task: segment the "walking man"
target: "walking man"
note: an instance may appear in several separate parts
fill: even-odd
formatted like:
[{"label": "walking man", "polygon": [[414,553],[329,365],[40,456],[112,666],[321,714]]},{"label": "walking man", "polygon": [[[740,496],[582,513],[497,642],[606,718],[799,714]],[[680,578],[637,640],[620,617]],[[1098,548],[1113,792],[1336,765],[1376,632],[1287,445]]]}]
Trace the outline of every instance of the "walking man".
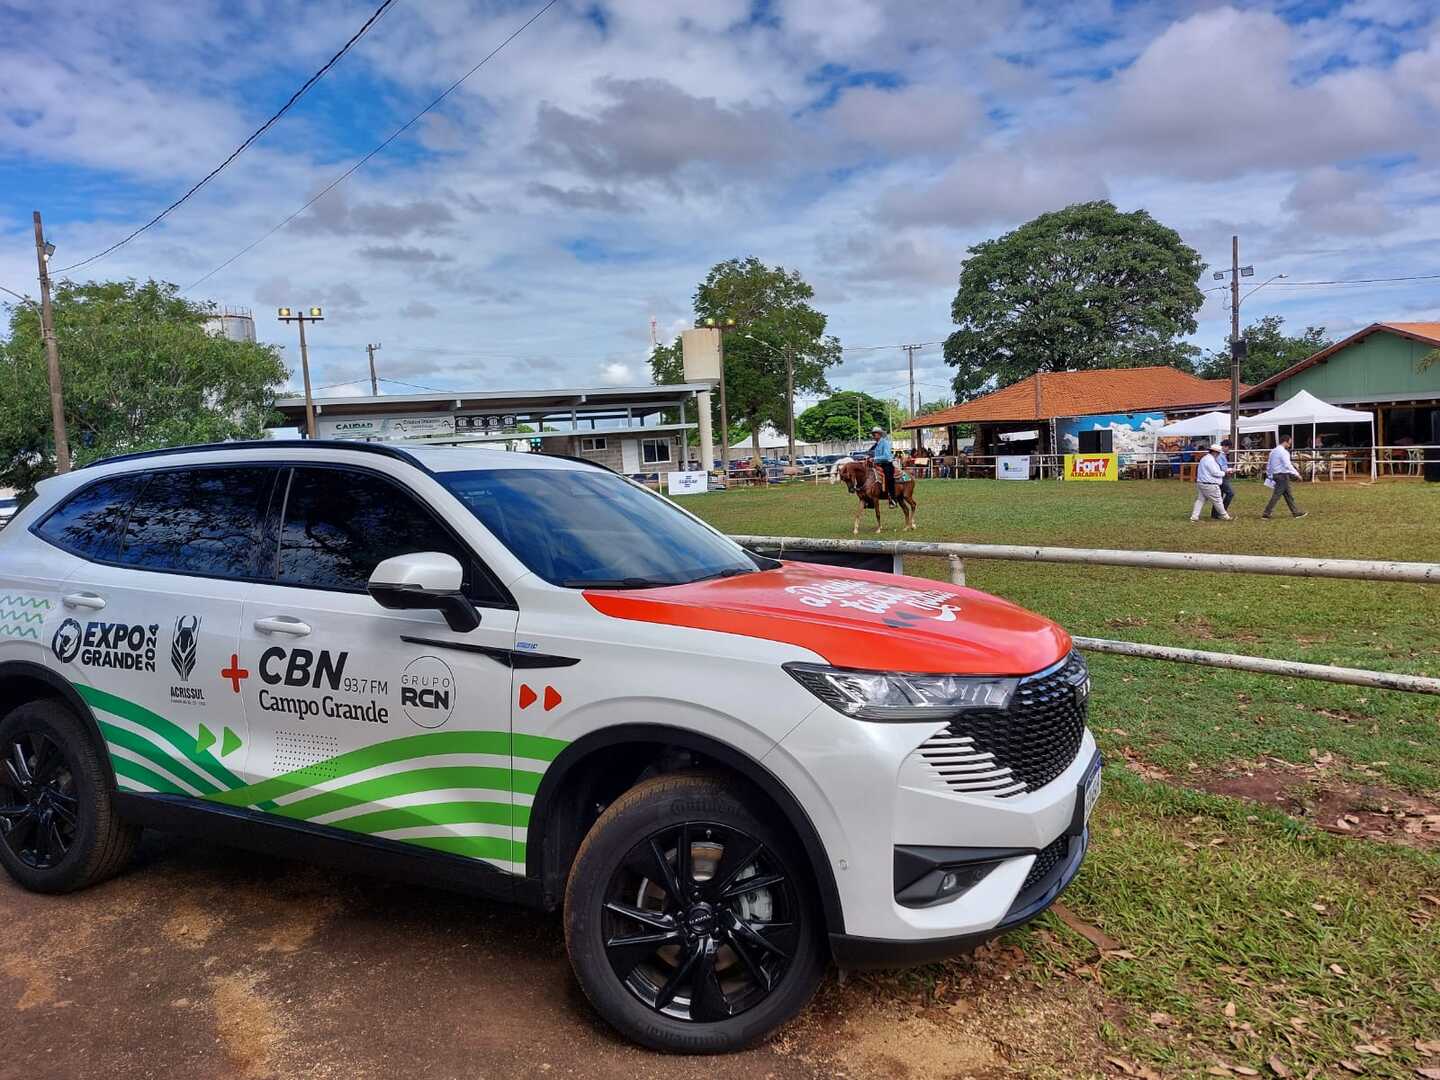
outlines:
[{"label": "walking man", "polygon": [[[1233,445],[1228,438],[1221,441],[1221,451],[1218,458],[1219,465],[1225,472],[1225,476],[1220,486],[1225,511],[1227,512],[1235,494],[1231,478],[1234,471],[1228,459],[1228,455],[1231,451]],[[1219,520],[1221,516],[1212,505],[1210,516],[1212,520]]]},{"label": "walking man", "polygon": [[1291,491],[1291,480],[1300,478],[1299,472],[1295,469],[1290,454],[1293,437],[1288,435],[1279,440],[1278,444],[1270,453],[1267,464],[1267,485],[1273,488],[1272,494],[1262,515],[1263,519],[1270,519],[1273,511],[1279,501],[1282,497],[1295,518],[1302,518],[1308,515],[1299,509]]},{"label": "walking man", "polygon": [[1197,494],[1192,511],[1191,522],[1199,522],[1202,510],[1207,502],[1214,508],[1219,518],[1226,521],[1233,520],[1226,509],[1222,498],[1220,486],[1227,475],[1220,463],[1221,446],[1216,444],[1210,446],[1198,463],[1196,476]]}]

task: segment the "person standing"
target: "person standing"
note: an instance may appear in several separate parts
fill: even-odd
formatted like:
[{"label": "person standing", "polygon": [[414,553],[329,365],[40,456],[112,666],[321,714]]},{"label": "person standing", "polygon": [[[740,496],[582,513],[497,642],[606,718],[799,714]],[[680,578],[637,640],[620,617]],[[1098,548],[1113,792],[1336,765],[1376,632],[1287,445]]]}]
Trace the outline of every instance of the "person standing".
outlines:
[{"label": "person standing", "polygon": [[1296,519],[1307,516],[1307,512],[1301,511],[1298,507],[1291,491],[1292,478],[1299,479],[1300,475],[1293,465],[1290,453],[1293,437],[1288,435],[1279,440],[1277,445],[1270,453],[1267,464],[1267,485],[1273,488],[1271,496],[1262,515],[1264,519],[1270,520],[1273,510],[1282,497]]},{"label": "person standing", "polygon": [[884,476],[886,496],[892,506],[894,505],[895,482],[895,466],[891,439],[881,426],[875,425],[870,433],[877,438],[871,449],[872,461],[880,467]]},{"label": "person standing", "polygon": [[[1231,480],[1234,470],[1227,458],[1232,449],[1232,442],[1228,438],[1221,441],[1221,451],[1218,458],[1218,462],[1225,474],[1220,486],[1225,512],[1227,513],[1235,494]],[[1212,520],[1219,520],[1221,516],[1212,505],[1210,516]]]},{"label": "person standing", "polygon": [[1220,485],[1227,475],[1219,462],[1221,446],[1212,444],[1197,464],[1196,480],[1197,494],[1192,511],[1191,522],[1198,522],[1203,508],[1208,501],[1217,512],[1221,520],[1233,520],[1226,510],[1221,494]]}]

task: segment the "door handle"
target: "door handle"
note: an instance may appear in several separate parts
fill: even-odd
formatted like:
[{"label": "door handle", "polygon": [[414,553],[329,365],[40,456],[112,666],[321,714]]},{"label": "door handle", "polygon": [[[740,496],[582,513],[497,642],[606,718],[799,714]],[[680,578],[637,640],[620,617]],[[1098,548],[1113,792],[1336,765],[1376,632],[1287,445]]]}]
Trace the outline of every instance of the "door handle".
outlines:
[{"label": "door handle", "polygon": [[274,616],[255,620],[253,625],[258,632],[269,634],[284,634],[298,637],[310,634],[311,628],[308,624],[296,618],[288,616]]},{"label": "door handle", "polygon": [[65,595],[62,600],[65,608],[81,608],[94,611],[98,611],[106,607],[107,601],[102,597],[93,593],[84,592]]}]

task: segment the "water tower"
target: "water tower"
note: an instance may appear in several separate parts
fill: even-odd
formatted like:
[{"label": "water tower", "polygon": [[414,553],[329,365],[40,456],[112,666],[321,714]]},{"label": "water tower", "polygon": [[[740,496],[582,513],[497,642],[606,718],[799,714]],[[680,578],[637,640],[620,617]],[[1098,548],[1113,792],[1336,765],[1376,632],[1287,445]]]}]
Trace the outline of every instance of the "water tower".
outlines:
[{"label": "water tower", "polygon": [[203,322],[208,333],[234,341],[256,343],[256,333],[252,309],[225,306],[212,308],[212,312]]}]

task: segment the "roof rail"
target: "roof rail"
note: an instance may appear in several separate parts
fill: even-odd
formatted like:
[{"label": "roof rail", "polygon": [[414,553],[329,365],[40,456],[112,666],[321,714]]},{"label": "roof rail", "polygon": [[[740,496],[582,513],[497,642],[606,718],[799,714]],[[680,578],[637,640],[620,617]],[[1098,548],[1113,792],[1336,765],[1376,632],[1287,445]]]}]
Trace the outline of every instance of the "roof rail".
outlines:
[{"label": "roof rail", "polygon": [[343,440],[296,439],[272,440],[255,440],[191,445],[129,453],[95,460],[79,467],[83,469],[115,463],[182,454],[260,450],[338,450],[366,452],[397,459],[424,469],[425,467],[414,454],[403,448],[390,444]]}]

